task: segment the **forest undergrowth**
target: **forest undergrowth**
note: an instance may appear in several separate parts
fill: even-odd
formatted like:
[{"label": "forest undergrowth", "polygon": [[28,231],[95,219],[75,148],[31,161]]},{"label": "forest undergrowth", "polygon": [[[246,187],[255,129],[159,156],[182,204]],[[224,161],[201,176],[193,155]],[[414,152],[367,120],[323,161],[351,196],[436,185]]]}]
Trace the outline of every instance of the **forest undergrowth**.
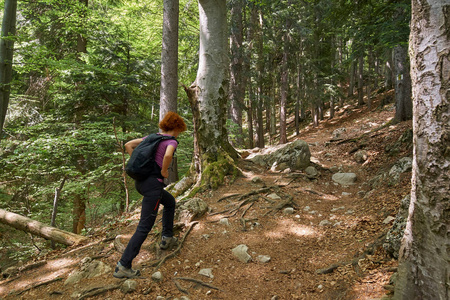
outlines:
[{"label": "forest undergrowth", "polygon": [[[158,299],[184,299],[295,299],[377,299],[388,296],[392,289],[390,278],[397,268],[397,261],[388,255],[382,247],[383,239],[397,213],[401,199],[410,192],[410,172],[403,173],[395,184],[387,182],[374,183],[382,174],[386,174],[401,157],[412,156],[411,147],[396,147],[398,141],[411,127],[411,122],[389,123],[395,112],[392,103],[379,108],[380,99],[375,99],[372,110],[350,104],[338,110],[334,118],[321,121],[319,127],[305,126],[296,137],[292,119],[289,123],[289,142],[300,138],[310,144],[311,162],[318,172],[316,176],[308,176],[303,172],[279,172],[267,170],[245,159],[238,161],[244,176],[232,182],[226,179],[224,186],[196,195],[208,204],[210,211],[187,226],[179,226],[176,234],[182,242],[179,247],[166,253],[154,251],[161,225],[159,221],[144,244],[132,267],[141,269],[142,277],[133,280],[137,283],[129,292],[124,291],[123,281],[112,277],[112,271],[121,255],[120,251],[135,230],[140,213],[138,208],[113,224],[103,227],[99,226],[86,243],[62,250],[56,250],[24,263],[18,274],[0,280],[0,299]],[[69,274],[80,269],[81,262],[87,259],[102,263],[104,274],[72,283],[66,283]],[[332,176],[337,171],[357,174],[356,185],[342,186],[333,182]],[[245,263],[235,257],[232,250],[240,245],[245,245],[251,260]],[[367,157],[363,162],[356,162],[354,155],[359,150],[365,150]],[[151,278],[155,271],[161,272],[163,278],[156,280]],[[257,152],[262,149],[247,149],[241,153]],[[342,133],[338,139],[334,135],[337,129]]]}]

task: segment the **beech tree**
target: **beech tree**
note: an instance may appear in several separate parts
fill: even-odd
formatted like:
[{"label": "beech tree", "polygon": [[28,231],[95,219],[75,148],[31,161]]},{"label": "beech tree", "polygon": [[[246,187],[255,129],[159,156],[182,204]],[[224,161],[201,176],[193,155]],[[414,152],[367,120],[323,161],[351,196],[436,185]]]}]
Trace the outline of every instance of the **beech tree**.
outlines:
[{"label": "beech tree", "polygon": [[229,144],[226,126],[227,107],[229,78],[228,70],[229,66],[227,35],[227,21],[226,0],[199,0],[199,7],[200,37],[199,64],[196,80],[189,88],[185,87],[192,108],[194,128],[194,149],[193,168],[195,172],[197,185],[205,185],[215,188],[222,182],[224,176],[238,172],[232,161],[238,156],[233,147]]},{"label": "beech tree", "polygon": [[445,25],[444,20],[448,20],[450,7],[447,0],[412,1],[412,13],[410,42],[413,107],[413,120],[414,138],[411,199],[407,224],[399,254],[399,276],[395,289],[395,299],[450,299],[450,288],[449,232],[450,228],[449,217],[450,163],[449,159],[450,151],[450,88],[449,84],[450,64],[449,55],[450,27]]}]

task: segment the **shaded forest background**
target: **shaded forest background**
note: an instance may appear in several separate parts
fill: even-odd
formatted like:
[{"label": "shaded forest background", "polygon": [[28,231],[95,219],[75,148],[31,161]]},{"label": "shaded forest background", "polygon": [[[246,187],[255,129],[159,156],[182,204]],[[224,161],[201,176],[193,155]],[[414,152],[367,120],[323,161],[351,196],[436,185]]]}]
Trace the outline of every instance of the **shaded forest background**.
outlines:
[{"label": "shaded forest background", "polygon": [[[45,223],[50,223],[55,190],[61,190],[59,211],[55,225],[64,230],[87,234],[96,226],[117,219],[125,209],[126,189],[122,174],[122,145],[124,141],[157,131],[160,99],[162,20],[163,10],[161,1],[119,1],[115,0],[65,1],[48,0],[18,2],[11,100],[0,146],[0,207]],[[346,97],[356,97],[359,105],[373,106],[372,101],[376,94],[396,87],[396,95],[400,98],[402,86],[396,85],[409,70],[407,52],[409,31],[410,5],[409,1],[285,1],[240,1],[228,1],[230,45],[230,82],[228,128],[230,142],[237,148],[250,148],[287,142],[286,120],[294,115],[296,131],[309,124],[317,125],[325,118],[332,118],[335,111],[344,106]],[[195,80],[198,64],[198,43],[199,27],[197,2],[181,0],[180,4],[178,72],[180,84],[189,85]],[[0,225],[0,256],[14,261],[46,250],[46,242]],[[180,138],[181,146],[177,152],[180,175],[187,173],[192,157],[192,115],[187,97],[181,87],[178,91],[178,113],[184,117],[190,129]],[[406,92],[406,99],[386,98],[380,105],[395,101],[411,101]],[[132,204],[140,199],[131,187]],[[399,120],[410,117],[407,112],[396,115]]]}]

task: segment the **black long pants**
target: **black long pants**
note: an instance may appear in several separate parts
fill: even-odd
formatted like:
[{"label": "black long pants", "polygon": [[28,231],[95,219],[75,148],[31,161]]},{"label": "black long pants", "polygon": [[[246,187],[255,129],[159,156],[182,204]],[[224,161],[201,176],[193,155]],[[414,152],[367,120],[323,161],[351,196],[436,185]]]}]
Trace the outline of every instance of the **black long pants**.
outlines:
[{"label": "black long pants", "polygon": [[173,224],[175,209],[175,198],[163,188],[165,186],[155,178],[148,178],[143,181],[136,181],[136,188],[139,193],[144,196],[142,203],[141,215],[139,223],[135,232],[129,242],[121,258],[120,262],[124,267],[131,268],[132,261],[138,254],[142,245],[152,228],[155,222],[160,204],[164,205],[162,220],[162,236],[171,237],[173,236]]}]

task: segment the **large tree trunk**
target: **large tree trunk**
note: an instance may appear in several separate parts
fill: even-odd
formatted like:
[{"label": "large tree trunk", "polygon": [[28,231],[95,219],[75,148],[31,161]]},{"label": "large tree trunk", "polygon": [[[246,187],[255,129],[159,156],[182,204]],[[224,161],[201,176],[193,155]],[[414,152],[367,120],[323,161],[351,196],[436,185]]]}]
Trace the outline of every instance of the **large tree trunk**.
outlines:
[{"label": "large tree trunk", "polygon": [[445,22],[450,14],[450,7],[447,0],[412,1],[412,15],[410,41],[412,88],[414,102],[413,113],[414,142],[411,199],[407,224],[399,255],[399,275],[395,288],[395,299],[409,300],[422,299],[450,299],[450,275],[449,239],[450,225],[449,221],[450,201],[449,191],[450,187],[450,98],[450,62],[449,58],[450,28]]},{"label": "large tree trunk", "polygon": [[19,230],[22,230],[55,242],[70,246],[82,242],[87,238],[82,236],[52,227],[26,217],[10,212],[0,209],[0,222],[7,225],[11,226]]},{"label": "large tree trunk", "polygon": [[192,108],[194,125],[194,165],[197,176],[197,184],[214,188],[221,184],[224,176],[230,174],[238,175],[233,160],[237,158],[237,153],[228,142],[226,126],[227,106],[227,92],[229,84],[228,68],[226,0],[199,0],[200,38],[199,63],[196,81],[191,87],[185,88]]},{"label": "large tree trunk", "polygon": [[[178,75],[178,44],[179,0],[164,0],[162,45],[161,60],[161,75],[160,98],[160,111],[159,120],[162,120],[168,111],[177,112]],[[169,177],[163,181],[167,184],[178,181],[178,172],[177,157],[174,157],[169,168]]]},{"label": "large tree trunk", "polygon": [[4,10],[2,26],[0,46],[0,140],[1,138],[1,134],[6,116],[6,113],[9,102],[11,88],[10,84],[12,79],[12,65],[14,41],[11,37],[15,35],[16,29],[16,22],[17,0],[6,0],[4,6]]},{"label": "large tree trunk", "polygon": [[401,121],[410,120],[412,117],[412,108],[411,89],[411,85],[410,68],[408,55],[406,46],[402,45],[399,45],[394,48],[394,62],[396,78],[395,83],[395,104],[396,108],[395,115],[395,120],[400,122]]}]

